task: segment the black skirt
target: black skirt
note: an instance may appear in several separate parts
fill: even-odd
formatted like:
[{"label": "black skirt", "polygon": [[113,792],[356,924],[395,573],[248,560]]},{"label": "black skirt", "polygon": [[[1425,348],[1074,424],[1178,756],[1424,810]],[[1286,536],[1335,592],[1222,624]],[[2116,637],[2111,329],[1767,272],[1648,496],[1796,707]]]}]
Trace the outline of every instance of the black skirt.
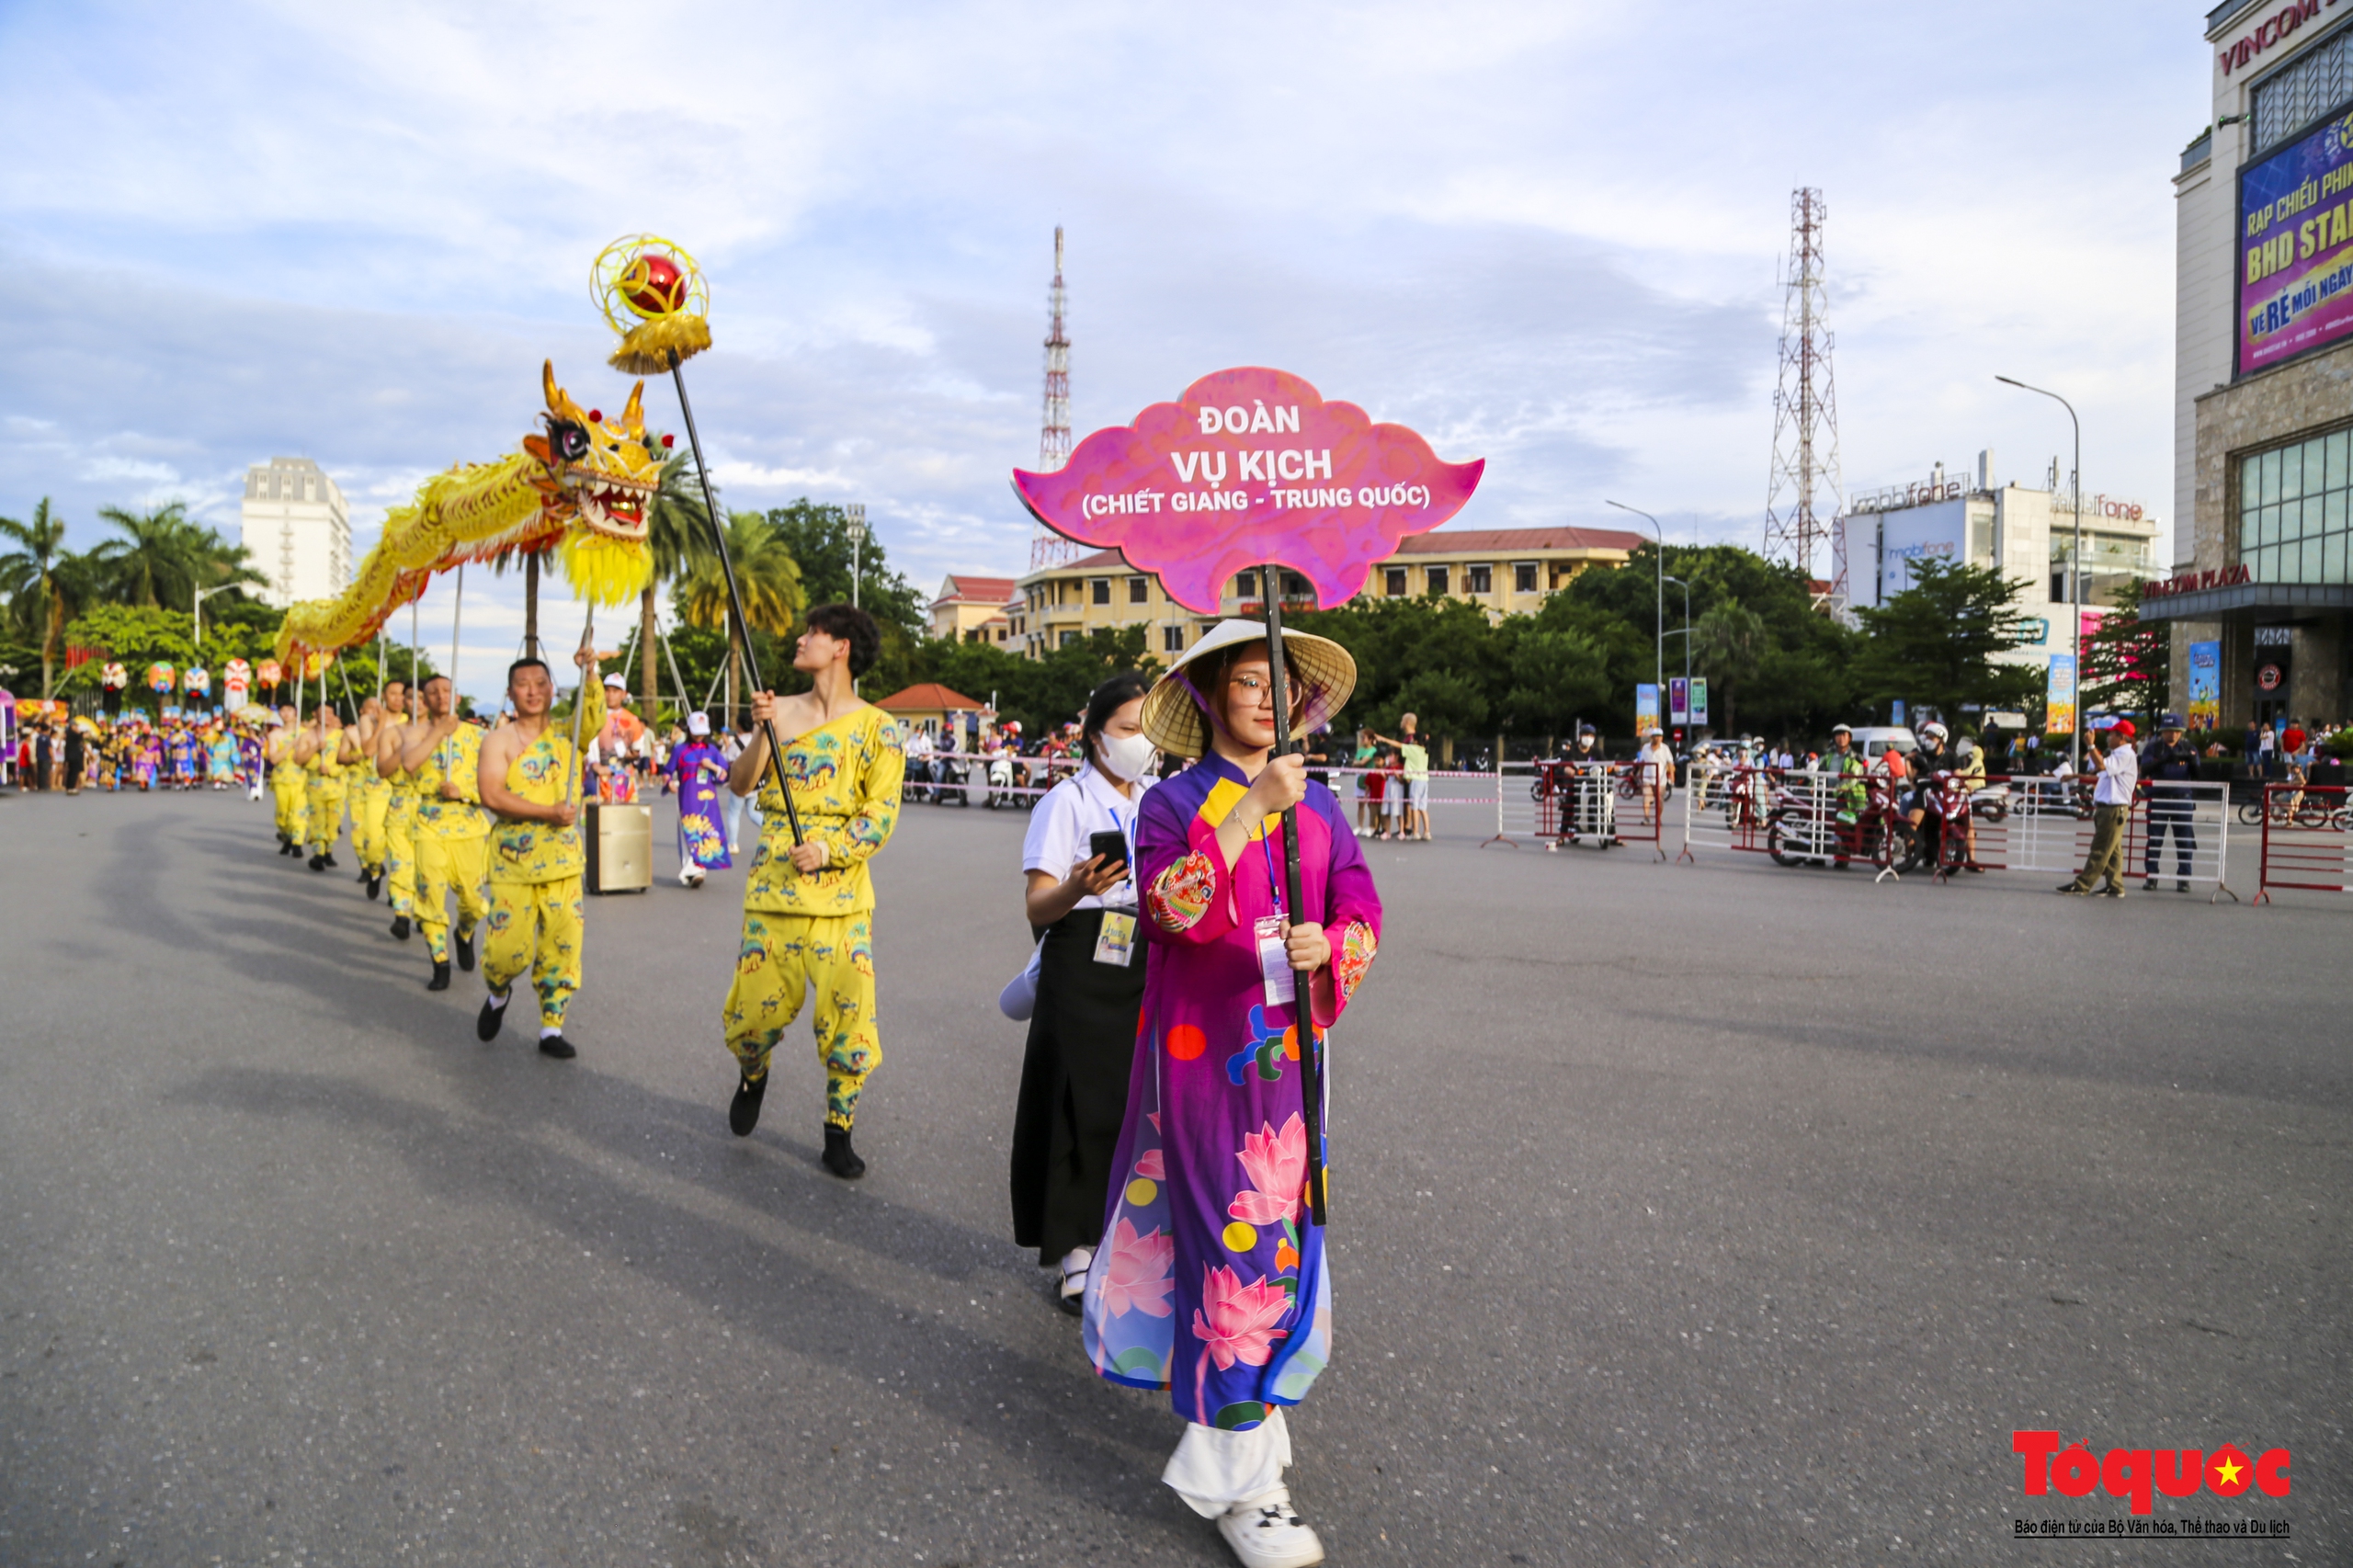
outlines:
[{"label": "black skirt", "polygon": [[1124,1117],[1146,965],[1142,932],[1138,930],[1131,963],[1124,968],[1093,961],[1104,912],[1075,910],[1045,932],[1035,1008],[1030,1022],[1012,1141],[1010,1187],[1016,1241],[1039,1249],[1040,1265],[1053,1265],[1073,1248],[1096,1245],[1100,1240],[1112,1164]]}]

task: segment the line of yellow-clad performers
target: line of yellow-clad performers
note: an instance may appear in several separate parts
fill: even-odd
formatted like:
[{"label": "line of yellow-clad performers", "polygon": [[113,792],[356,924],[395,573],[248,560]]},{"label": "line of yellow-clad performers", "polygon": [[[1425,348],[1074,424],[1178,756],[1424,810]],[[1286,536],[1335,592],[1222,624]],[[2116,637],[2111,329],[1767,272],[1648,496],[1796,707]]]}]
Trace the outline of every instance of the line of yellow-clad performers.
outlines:
[{"label": "line of yellow-clad performers", "polygon": [[[392,935],[405,942],[421,932],[432,967],[428,990],[448,990],[455,970],[480,970],[488,991],[476,1023],[484,1042],[501,1034],[514,983],[528,974],[538,1004],[539,1051],[559,1060],[577,1055],[563,1028],[582,983],[585,859],[580,784],[585,762],[572,736],[598,734],[607,716],[594,654],[583,652],[576,716],[551,721],[556,688],[551,669],[539,659],[519,660],[508,669],[507,711],[492,726],[460,715],[448,677],[389,683],[347,723],[330,708],[299,723],[290,706],[266,745],[280,853],[331,871],[347,817],[360,884],[390,904]],[[849,1138],[860,1091],[882,1056],[876,1032],[869,858],[887,842],[896,823],[904,766],[895,724],[856,696],[852,680],[879,653],[880,636],[870,616],[847,605],[812,610],[793,659],[813,687],[795,698],[754,697],[755,717],[772,721],[782,741],[803,842],[792,844],[763,732],[731,765],[729,785],[738,794],[758,793],[763,839],[750,864],[739,962],[723,1007],[724,1037],[742,1074],[729,1119],[738,1136],[753,1131],[766,1091],[770,1052],[810,998],[827,1087],[823,1164],[836,1176],[857,1177],[865,1168]]]}]

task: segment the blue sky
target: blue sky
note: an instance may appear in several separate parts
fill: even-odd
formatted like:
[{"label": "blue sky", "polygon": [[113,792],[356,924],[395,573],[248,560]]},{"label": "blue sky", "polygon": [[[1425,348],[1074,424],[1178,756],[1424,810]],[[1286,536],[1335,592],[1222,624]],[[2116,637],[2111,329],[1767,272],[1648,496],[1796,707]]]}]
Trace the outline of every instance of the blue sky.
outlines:
[{"label": "blue sky", "polygon": [[[0,106],[0,329],[13,351],[0,398],[0,516],[52,497],[85,546],[102,537],[96,508],[185,498],[207,521],[233,525],[244,467],[277,453],[313,456],[346,488],[361,543],[428,472],[506,451],[530,427],[542,358],[587,402],[624,393],[585,285],[590,259],[616,234],[651,229],[696,250],[709,273],[716,347],[689,368],[697,415],[728,506],[862,499],[894,562],[928,589],[945,571],[1017,572],[1029,531],[1006,474],[1036,460],[1051,229],[1068,227],[1075,430],[1083,437],[1226,364],[1272,363],[1426,434],[1447,459],[1487,458],[1484,486],[1457,527],[1623,523],[1605,496],[1657,512],[1679,536],[1760,543],[1790,187],[1824,187],[1843,475],[1850,491],[1913,478],[1994,446],[2002,475],[2037,483],[2067,437],[2060,410],[1994,382],[1999,372],[2067,391],[2085,415],[2087,485],[2171,513],[2172,172],[2209,111],[2200,11],[2116,3],[1255,6],[30,5],[6,0],[0,19],[12,90]],[[467,687],[512,653],[519,591],[474,582],[465,612]],[[435,590],[422,618],[448,637],[448,593]],[[668,394],[648,390],[654,422],[676,427]]]}]

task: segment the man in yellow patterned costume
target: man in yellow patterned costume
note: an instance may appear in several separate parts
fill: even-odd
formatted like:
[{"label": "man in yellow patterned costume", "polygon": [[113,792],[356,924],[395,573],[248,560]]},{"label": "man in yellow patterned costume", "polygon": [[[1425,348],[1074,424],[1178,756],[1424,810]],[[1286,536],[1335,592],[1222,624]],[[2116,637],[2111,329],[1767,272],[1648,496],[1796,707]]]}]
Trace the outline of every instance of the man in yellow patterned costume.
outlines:
[{"label": "man in yellow patterned costume", "polygon": [[371,698],[362,700],[357,722],[346,728],[336,760],[347,778],[353,848],[369,898],[380,896],[384,868],[386,815],[392,789],[375,765],[375,746],[381,732],[397,721],[386,719],[391,690],[388,686],[385,699]]},{"label": "man in yellow patterned costume", "polygon": [[412,930],[415,904],[413,827],[416,795],[414,777],[402,764],[402,755],[412,728],[423,728],[422,723],[412,724],[408,710],[406,683],[395,679],[387,684],[384,695],[385,718],[378,732],[369,767],[384,783],[383,850],[381,872],[384,893],[394,917],[391,930],[397,938],[406,941]]},{"label": "man in yellow patterned costume", "polygon": [[342,834],[347,783],[337,758],[341,746],[343,726],[339,713],[330,707],[320,710],[297,741],[294,753],[296,762],[307,774],[307,839],[313,852],[307,864],[314,872],[338,866],[332,852]]},{"label": "man in yellow patterned costume", "polygon": [[474,933],[487,908],[483,888],[489,819],[481,803],[478,781],[483,730],[456,715],[454,691],[448,676],[435,676],[424,682],[420,693],[428,722],[409,725],[401,764],[415,778],[417,801],[411,828],[416,849],[416,923],[426,936],[434,971],[428,990],[447,990],[450,983],[451,940],[448,900],[454,892],[459,903],[455,948],[460,966],[471,971],[474,966]]},{"label": "man in yellow patterned costume", "polygon": [[[517,716],[483,742],[479,761],[480,795],[494,815],[489,858],[490,912],[482,968],[490,992],[478,1017],[478,1037],[486,1042],[499,1034],[514,981],[529,970],[539,1002],[540,1051],[555,1059],[572,1059],[577,1052],[563,1033],[566,1011],[580,984],[585,931],[583,915],[585,861],[577,787],[582,760],[571,738],[547,718],[555,693],[547,665],[529,657],[510,665],[508,696]],[[602,685],[595,676],[596,654],[584,648],[576,658],[583,673],[576,717],[581,734],[593,736],[604,724]]]},{"label": "man in yellow patterned costume", "polygon": [[307,832],[307,776],[293,759],[300,734],[294,707],[286,704],[279,710],[283,724],[268,733],[266,748],[281,856],[301,857]]},{"label": "man in yellow patterned costume", "polygon": [[785,807],[770,774],[765,722],[731,768],[730,788],[740,796],[760,791],[764,837],[750,864],[739,960],[722,1012],[724,1036],[742,1074],[730,1111],[730,1129],[741,1137],[754,1131],[767,1085],[770,1052],[814,991],[813,1024],[828,1085],[823,1165],[838,1177],[856,1178],[866,1167],[850,1144],[856,1108],[868,1076],[881,1062],[871,936],[873,892],[867,862],[887,841],[896,824],[904,764],[894,722],[856,696],[853,682],[878,655],[881,639],[870,616],[837,603],[813,608],[795,649],[794,666],[813,680],[810,692],[780,700],[763,691],[753,698],[754,719],[774,722],[805,842],[792,846]]}]

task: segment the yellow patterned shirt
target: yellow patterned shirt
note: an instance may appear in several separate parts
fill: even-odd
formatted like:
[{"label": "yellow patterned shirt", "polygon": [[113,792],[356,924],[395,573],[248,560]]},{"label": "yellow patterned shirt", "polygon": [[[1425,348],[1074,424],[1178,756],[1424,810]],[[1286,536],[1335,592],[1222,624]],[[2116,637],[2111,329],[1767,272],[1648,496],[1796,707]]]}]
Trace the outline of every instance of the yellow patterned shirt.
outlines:
[{"label": "yellow patterned shirt", "polygon": [[[581,820],[567,827],[535,820],[515,820],[494,816],[491,835],[490,879],[512,884],[542,884],[585,874]],[[541,733],[509,765],[505,788],[539,806],[582,799],[573,786],[578,766],[568,722],[551,720]],[[603,727],[604,711],[600,685],[590,685],[580,718],[581,733],[591,735]]]},{"label": "yellow patterned shirt", "polygon": [[[442,738],[415,775],[417,801],[413,833],[444,839],[465,840],[483,838],[489,832],[489,815],[479,803],[479,756],[485,731],[472,722],[462,722],[454,733]],[[439,789],[444,782],[455,784],[463,799],[460,801],[443,800]]]},{"label": "yellow patterned shirt", "polygon": [[805,876],[790,864],[791,832],[771,771],[764,773],[759,800],[763,818],[762,839],[750,865],[745,907],[749,912],[811,916],[835,916],[870,910],[875,901],[867,860],[889,840],[898,815],[904,763],[895,723],[878,708],[868,705],[794,738],[783,747],[784,770],[792,782],[792,798],[806,840],[828,848],[827,864]]}]

